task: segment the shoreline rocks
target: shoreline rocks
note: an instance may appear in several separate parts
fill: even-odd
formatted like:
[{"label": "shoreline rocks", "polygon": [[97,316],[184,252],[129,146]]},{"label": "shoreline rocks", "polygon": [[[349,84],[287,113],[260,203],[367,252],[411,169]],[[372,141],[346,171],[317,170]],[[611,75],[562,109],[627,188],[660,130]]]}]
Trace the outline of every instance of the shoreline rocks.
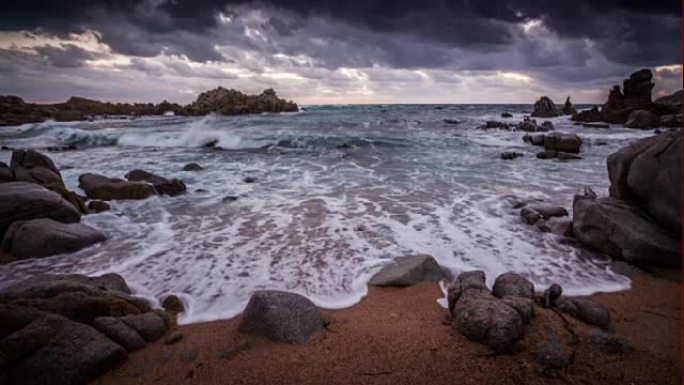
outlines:
[{"label": "shoreline rocks", "polygon": [[402,287],[411,286],[420,282],[429,281],[435,282],[448,277],[447,271],[443,269],[431,255],[411,255],[407,256],[397,257],[387,264],[375,275],[370,280],[369,285],[374,286],[393,286]]},{"label": "shoreline rocks", "polygon": [[14,259],[41,258],[63,253],[74,252],[106,240],[106,236],[98,230],[81,223],[74,223],[66,224],[47,218],[40,218],[30,220],[13,222],[2,239],[2,251],[9,253]]},{"label": "shoreline rocks", "polygon": [[83,189],[89,198],[105,201],[116,200],[136,200],[145,199],[156,194],[154,187],[150,184],[142,182],[137,182],[125,181],[120,179],[107,177],[102,175],[88,173],[79,176],[79,187]]}]

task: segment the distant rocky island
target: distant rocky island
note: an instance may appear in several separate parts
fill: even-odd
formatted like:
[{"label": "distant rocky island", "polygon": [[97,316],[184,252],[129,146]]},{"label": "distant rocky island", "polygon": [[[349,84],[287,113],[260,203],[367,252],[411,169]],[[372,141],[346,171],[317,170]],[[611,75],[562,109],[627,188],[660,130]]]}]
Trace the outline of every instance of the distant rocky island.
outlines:
[{"label": "distant rocky island", "polygon": [[36,123],[51,119],[57,121],[75,121],[91,119],[95,117],[110,116],[147,116],[169,114],[188,116],[199,116],[214,113],[225,115],[236,115],[267,112],[295,112],[299,110],[296,103],[279,98],[273,89],[267,89],[257,95],[248,95],[236,90],[217,87],[217,88],[201,93],[193,103],[183,106],[165,101],[158,104],[148,103],[137,103],[133,104],[104,102],[78,97],[72,97],[63,103],[49,104],[40,104],[28,103],[18,96],[0,96],[0,126],[18,125],[28,123]]}]

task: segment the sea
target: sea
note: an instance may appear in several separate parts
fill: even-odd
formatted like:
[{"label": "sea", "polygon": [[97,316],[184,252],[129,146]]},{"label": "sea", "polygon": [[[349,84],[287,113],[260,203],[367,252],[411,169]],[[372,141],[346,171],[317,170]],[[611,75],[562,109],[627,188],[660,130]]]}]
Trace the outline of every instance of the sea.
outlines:
[{"label": "sea", "polygon": [[[501,273],[512,271],[529,278],[541,292],[551,283],[559,283],[568,295],[584,295],[629,289],[630,279],[612,272],[605,256],[560,242],[560,237],[522,223],[516,202],[539,199],[571,209],[573,197],[589,185],[600,195],[607,194],[609,183],[606,166],[606,156],[640,138],[652,135],[653,130],[635,130],[613,125],[607,129],[574,126],[567,116],[549,119],[557,131],[575,133],[584,138],[580,161],[539,160],[534,155],[543,149],[522,142],[523,132],[477,128],[488,120],[517,123],[533,110],[531,105],[330,105],[303,107],[300,112],[238,116],[164,117],[105,119],[83,122],[47,122],[0,128],[0,145],[45,151],[47,147],[76,145],[77,151],[46,152],[58,165],[68,188],[80,193],[78,176],[87,172],[122,178],[129,170],[142,169],[167,177],[183,179],[188,192],[177,197],[159,196],[137,201],[113,201],[111,211],[84,216],[81,221],[103,231],[109,240],[78,252],[0,266],[0,288],[36,273],[121,274],[138,295],[154,300],[173,293],[183,300],[187,309],[178,320],[182,324],[230,318],[241,312],[254,290],[275,289],[301,293],[323,308],[347,308],[367,295],[369,279],[395,256],[429,254],[455,275],[466,270],[485,270],[489,285]],[[525,154],[516,160],[499,159],[506,150]],[[182,171],[187,163],[200,163],[203,171]],[[0,161],[9,163],[12,151],[0,151]],[[503,111],[513,113],[513,118],[500,118]]]}]

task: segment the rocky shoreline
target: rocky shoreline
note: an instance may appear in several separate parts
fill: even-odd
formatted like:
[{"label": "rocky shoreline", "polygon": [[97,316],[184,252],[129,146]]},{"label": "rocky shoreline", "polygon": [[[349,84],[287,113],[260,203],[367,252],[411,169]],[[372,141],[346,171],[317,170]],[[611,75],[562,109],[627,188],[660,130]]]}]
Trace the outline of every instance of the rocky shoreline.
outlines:
[{"label": "rocky shoreline", "polygon": [[104,102],[77,97],[72,97],[64,103],[50,104],[40,104],[26,103],[21,97],[9,95],[0,97],[0,126],[8,126],[29,123],[36,123],[48,120],[63,121],[82,121],[96,118],[117,117],[134,117],[170,114],[184,116],[201,116],[213,113],[224,115],[236,115],[269,112],[298,112],[298,107],[296,103],[278,98],[273,89],[267,89],[258,95],[247,95],[235,90],[219,87],[200,94],[195,101],[185,106],[165,101],[156,105],[151,103],[139,103],[133,104]]}]

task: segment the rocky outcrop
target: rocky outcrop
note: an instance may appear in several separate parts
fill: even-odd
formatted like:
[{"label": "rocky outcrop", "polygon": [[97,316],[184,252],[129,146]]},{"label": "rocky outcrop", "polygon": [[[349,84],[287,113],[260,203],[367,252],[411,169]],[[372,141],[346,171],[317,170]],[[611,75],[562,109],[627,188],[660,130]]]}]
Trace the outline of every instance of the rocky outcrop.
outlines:
[{"label": "rocky outcrop", "polygon": [[656,104],[671,106],[675,108],[681,108],[682,102],[682,90],[680,90],[668,95],[658,98],[653,102]]},{"label": "rocky outcrop", "polygon": [[157,194],[162,195],[176,196],[185,192],[187,188],[183,181],[179,179],[168,179],[141,169],[136,169],[126,174],[125,177],[128,181],[135,182],[143,181],[152,184]]},{"label": "rocky outcrop", "polygon": [[491,349],[498,352],[510,351],[513,346],[523,335],[525,326],[534,314],[531,301],[528,296],[530,284],[523,278],[514,274],[510,274],[500,277],[496,292],[499,297],[493,295],[486,286],[484,271],[472,271],[460,274],[455,281],[451,283],[448,295],[449,309],[452,314],[452,325],[468,339],[486,344]]},{"label": "rocky outcrop", "polygon": [[2,238],[13,222],[41,218],[49,218],[62,223],[76,223],[80,221],[81,213],[72,205],[61,197],[60,195],[34,183],[20,182],[12,182],[2,184],[0,190],[0,238]]},{"label": "rocky outcrop", "polygon": [[126,181],[119,179],[106,177],[106,176],[88,173],[79,176],[79,187],[83,189],[88,197],[92,199],[96,199],[105,201],[114,200],[136,200],[145,199],[156,194],[155,188],[150,184],[143,182],[136,182]]},{"label": "rocky outcrop", "polygon": [[649,111],[645,110],[636,110],[631,112],[628,116],[625,126],[629,128],[650,129],[658,126],[660,122],[659,117],[653,113]]},{"label": "rocky outcrop", "polygon": [[97,243],[105,241],[106,237],[102,232],[82,223],[74,223],[66,224],[47,218],[41,218],[24,221],[14,221],[2,238],[2,250],[10,254],[16,259],[41,258],[63,253],[74,252]]},{"label": "rocky outcrop", "polygon": [[[0,291],[0,377],[7,385],[58,384],[86,384],[105,372],[115,367],[126,359],[127,352],[141,349],[146,343],[143,336],[159,337],[168,330],[168,321],[152,309],[147,302],[133,296],[124,279],[114,273],[98,277],[75,275],[38,275],[10,286]],[[136,322],[137,328],[126,321],[135,318],[146,322]]]},{"label": "rocky outcrop", "polygon": [[[590,110],[581,111],[572,115],[572,120],[586,122],[594,122],[601,121],[609,123],[624,124],[629,120],[630,114],[636,111],[641,110],[649,112],[656,117],[647,119],[645,114],[641,112],[640,124],[631,123],[639,128],[645,128],[658,123],[661,116],[680,112],[680,106],[672,105],[665,103],[654,103],[651,98],[651,95],[654,85],[652,72],[648,69],[643,69],[629,75],[631,76],[623,81],[623,87],[621,92],[619,85],[614,86],[609,93],[608,99],[600,110],[596,107]],[[648,120],[649,125],[642,124]]]},{"label": "rocky outcrop", "polygon": [[436,282],[448,276],[446,272],[431,255],[411,255],[409,256],[397,257],[391,262],[386,265],[370,280],[369,284],[373,286],[397,286],[402,287],[411,286],[418,283],[426,281]]},{"label": "rocky outcrop", "polygon": [[609,156],[607,162],[608,171],[611,184],[610,189],[610,196],[617,199],[634,201],[644,212],[664,229],[675,237],[679,237],[681,233],[681,187],[682,139],[681,130],[678,130],[639,140]]},{"label": "rocky outcrop", "polygon": [[157,105],[150,103],[138,103],[134,104],[101,102],[80,97],[72,97],[64,103],[52,104],[39,104],[27,103],[18,96],[0,96],[0,126],[15,125],[40,122],[50,119],[58,121],[70,121],[87,120],[96,117],[121,116],[136,116],[159,115],[170,113],[174,115],[205,115],[212,112],[227,115],[268,112],[299,111],[295,103],[280,99],[272,89],[268,89],[257,95],[246,95],[238,91],[219,87],[213,90],[200,94],[196,101],[189,105],[183,106],[165,101]]},{"label": "rocky outcrop", "polygon": [[267,290],[253,293],[242,316],[241,322],[239,326],[239,331],[260,335],[281,342],[293,344],[300,344],[305,342],[315,333],[321,330],[324,326],[324,321],[317,307],[307,298],[297,294],[287,292]]},{"label": "rocky outcrop", "polygon": [[570,100],[570,96],[568,96],[561,111],[563,115],[572,115],[576,113],[577,113],[577,111],[572,104]]},{"label": "rocky outcrop", "polygon": [[560,115],[556,107],[556,106],[550,98],[546,96],[542,96],[539,100],[536,101],[534,105],[534,109],[531,115],[533,117],[556,117]]}]

